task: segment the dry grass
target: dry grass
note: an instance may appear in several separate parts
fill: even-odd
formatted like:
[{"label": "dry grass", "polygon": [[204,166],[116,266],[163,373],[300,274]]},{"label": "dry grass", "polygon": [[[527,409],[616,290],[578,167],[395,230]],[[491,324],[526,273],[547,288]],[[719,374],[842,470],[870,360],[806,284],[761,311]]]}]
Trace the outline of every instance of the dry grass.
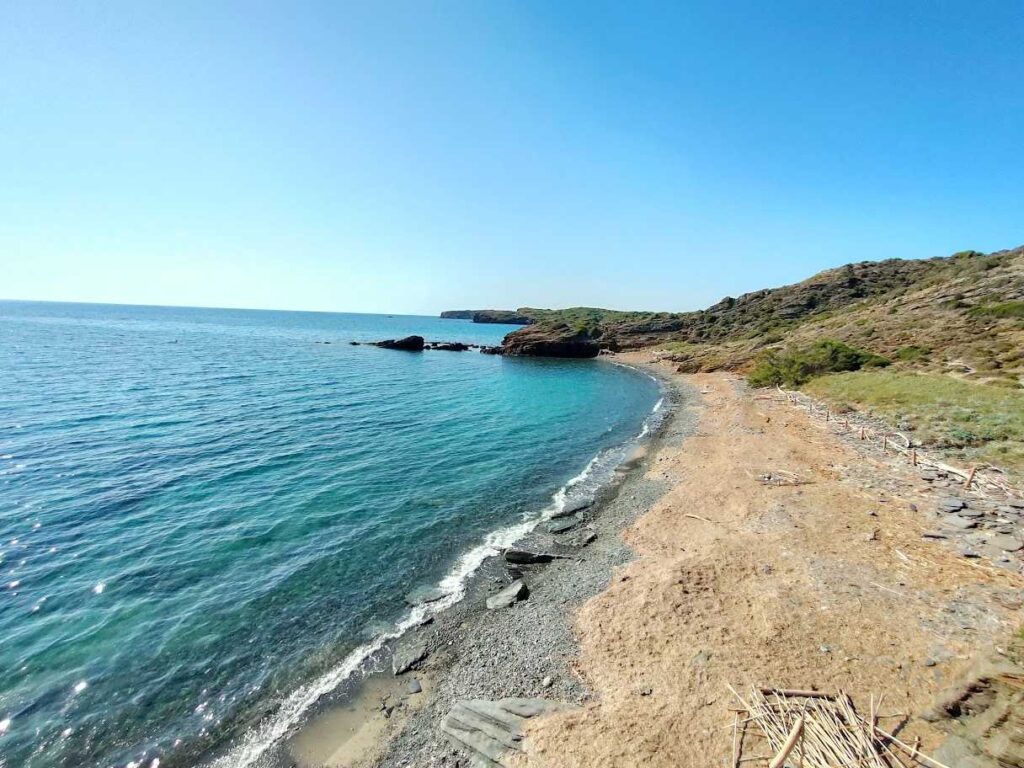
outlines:
[{"label": "dry grass", "polygon": [[804,388],[808,393],[836,404],[870,412],[895,426],[905,422],[913,429],[913,437],[925,444],[941,448],[969,462],[990,462],[1019,476],[1024,473],[1024,391],[970,382],[947,375],[906,373],[874,370],[827,376],[809,382]]}]

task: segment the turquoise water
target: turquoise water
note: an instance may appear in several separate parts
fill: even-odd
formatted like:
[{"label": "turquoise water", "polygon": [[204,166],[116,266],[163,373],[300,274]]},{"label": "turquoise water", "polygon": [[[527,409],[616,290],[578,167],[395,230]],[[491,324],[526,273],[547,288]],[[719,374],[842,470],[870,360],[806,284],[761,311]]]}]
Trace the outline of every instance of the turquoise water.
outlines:
[{"label": "turquoise water", "polygon": [[342,682],[373,649],[412,620],[401,596],[420,585],[441,583],[454,602],[474,565],[567,495],[591,492],[641,429],[659,398],[658,386],[643,374],[604,362],[508,359],[469,352],[405,353],[346,343],[418,333],[430,338],[495,343],[512,328],[419,317],[0,302],[0,767],[51,766],[198,765],[218,755],[223,766],[258,764],[266,749],[298,723],[317,698]]}]

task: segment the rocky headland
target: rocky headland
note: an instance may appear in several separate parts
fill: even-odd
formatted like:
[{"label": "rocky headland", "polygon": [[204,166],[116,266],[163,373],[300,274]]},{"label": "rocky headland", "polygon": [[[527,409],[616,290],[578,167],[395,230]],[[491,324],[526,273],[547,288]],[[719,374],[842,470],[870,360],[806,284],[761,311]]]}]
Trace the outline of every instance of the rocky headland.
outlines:
[{"label": "rocky headland", "polygon": [[484,310],[454,310],[444,311],[439,314],[442,319],[455,319],[470,320],[474,323],[528,325],[534,323],[536,319],[520,310],[504,310],[486,309]]}]

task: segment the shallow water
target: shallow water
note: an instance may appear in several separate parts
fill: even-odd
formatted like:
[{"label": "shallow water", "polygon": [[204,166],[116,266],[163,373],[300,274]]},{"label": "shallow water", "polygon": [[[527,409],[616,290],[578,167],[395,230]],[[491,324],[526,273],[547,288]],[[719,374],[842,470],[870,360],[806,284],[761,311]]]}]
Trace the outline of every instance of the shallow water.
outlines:
[{"label": "shallow water", "polygon": [[418,333],[432,338],[495,344],[511,328],[419,317],[0,302],[0,766],[141,765],[194,765],[220,753],[223,765],[249,765],[298,721],[316,698],[344,679],[373,645],[410,619],[401,596],[420,585],[440,583],[458,600],[460,584],[485,554],[564,497],[563,486],[575,478],[578,493],[602,481],[643,426],[659,396],[657,385],[643,374],[604,362],[508,359],[471,353],[405,353],[346,343]]}]

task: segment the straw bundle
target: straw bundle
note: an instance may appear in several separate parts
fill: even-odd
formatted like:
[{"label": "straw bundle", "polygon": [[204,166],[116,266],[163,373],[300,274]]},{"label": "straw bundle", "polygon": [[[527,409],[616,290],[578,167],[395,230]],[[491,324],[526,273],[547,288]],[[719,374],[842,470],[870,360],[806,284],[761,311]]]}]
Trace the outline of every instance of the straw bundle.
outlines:
[{"label": "straw bundle", "polygon": [[[765,764],[770,768],[907,768],[915,767],[948,768],[941,763],[921,753],[916,744],[912,747],[879,728],[877,709],[883,699],[872,697],[869,717],[865,719],[857,711],[851,698],[842,691],[832,694],[815,691],[754,688],[744,697],[729,686],[740,705],[733,726],[733,768],[743,763]],[[748,736],[762,738],[767,744],[770,754],[748,757],[743,756],[743,748]]]}]

